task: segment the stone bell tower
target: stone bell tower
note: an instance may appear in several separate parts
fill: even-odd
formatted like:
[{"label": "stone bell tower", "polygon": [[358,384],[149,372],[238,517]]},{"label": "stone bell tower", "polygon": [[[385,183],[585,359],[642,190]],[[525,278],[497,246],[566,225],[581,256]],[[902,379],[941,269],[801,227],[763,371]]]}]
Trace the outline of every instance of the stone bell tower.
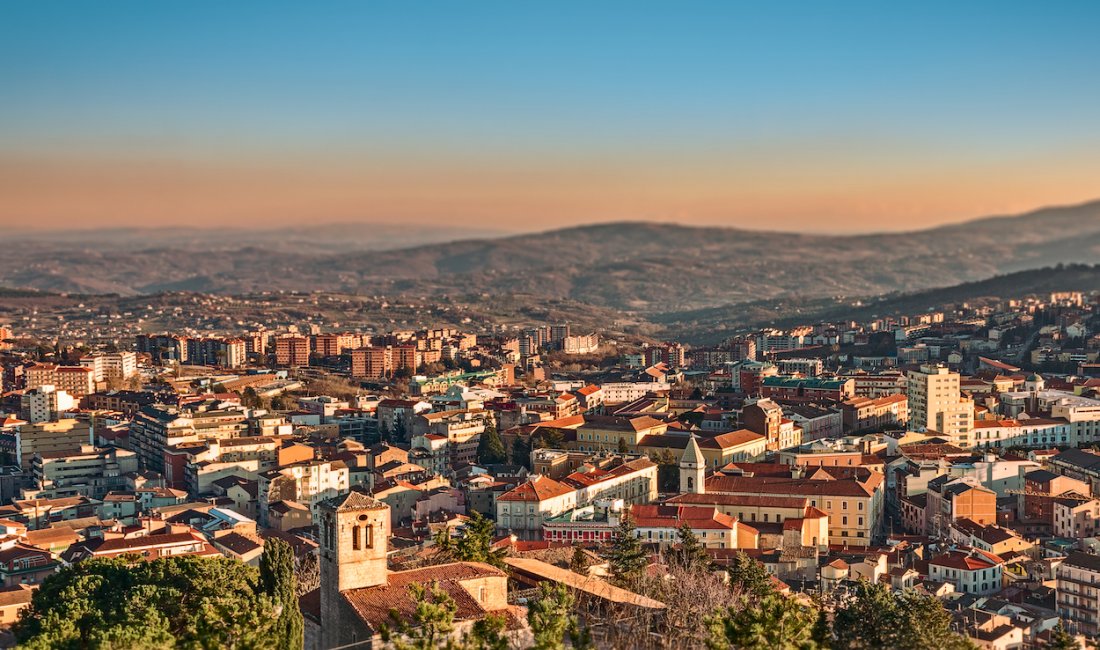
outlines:
[{"label": "stone bell tower", "polygon": [[690,494],[701,494],[705,492],[705,484],[706,462],[698,443],[695,434],[691,433],[690,438],[680,462],[680,492]]},{"label": "stone bell tower", "polygon": [[341,591],[386,585],[388,579],[387,556],[388,541],[390,534],[390,510],[388,505],[364,493],[353,491],[318,503],[320,545],[319,550],[322,639],[330,638],[340,629],[342,612],[347,609],[342,602]]}]

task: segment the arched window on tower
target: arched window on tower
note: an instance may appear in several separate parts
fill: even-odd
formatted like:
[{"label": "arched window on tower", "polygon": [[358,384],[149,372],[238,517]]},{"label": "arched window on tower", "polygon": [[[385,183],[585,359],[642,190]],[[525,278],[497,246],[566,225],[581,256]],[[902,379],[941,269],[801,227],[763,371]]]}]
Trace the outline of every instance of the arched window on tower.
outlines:
[{"label": "arched window on tower", "polygon": [[374,525],[367,525],[364,530],[365,546],[367,548],[373,548],[374,544]]},{"label": "arched window on tower", "polygon": [[360,526],[356,525],[357,526],[353,526],[352,533],[352,546],[353,550],[360,550],[361,547],[360,542]]},{"label": "arched window on tower", "polygon": [[694,490],[694,477],[689,476],[688,478],[687,476],[687,488],[690,493]]}]

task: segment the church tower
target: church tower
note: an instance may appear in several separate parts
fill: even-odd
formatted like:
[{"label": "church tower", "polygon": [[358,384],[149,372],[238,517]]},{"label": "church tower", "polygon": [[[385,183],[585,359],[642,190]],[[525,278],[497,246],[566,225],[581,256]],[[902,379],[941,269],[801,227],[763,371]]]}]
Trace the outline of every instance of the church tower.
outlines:
[{"label": "church tower", "polygon": [[680,493],[686,493],[701,494],[705,492],[705,481],[706,463],[694,433],[690,433],[690,438],[680,462]]},{"label": "church tower", "polygon": [[390,510],[388,505],[364,493],[354,491],[323,501],[318,505],[320,546],[319,553],[322,640],[340,629],[341,613],[343,609],[341,591],[384,585],[388,582],[387,550],[390,533]]}]

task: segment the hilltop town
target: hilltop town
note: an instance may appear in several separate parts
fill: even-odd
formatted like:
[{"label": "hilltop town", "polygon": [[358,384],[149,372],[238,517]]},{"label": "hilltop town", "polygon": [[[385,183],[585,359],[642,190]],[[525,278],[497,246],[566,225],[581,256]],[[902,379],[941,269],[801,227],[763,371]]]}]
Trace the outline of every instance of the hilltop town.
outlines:
[{"label": "hilltop town", "polygon": [[[324,293],[172,294],[126,300],[13,292],[5,301],[0,339],[0,619],[8,644],[31,628],[15,622],[37,615],[36,590],[88,562],[116,558],[138,563],[170,558],[223,558],[258,568],[275,541],[291,547],[304,648],[399,647],[425,639],[425,611],[438,606],[444,635],[488,648],[486,621],[496,621],[499,647],[726,647],[873,647],[903,643],[887,634],[925,634],[916,647],[1077,648],[1100,631],[1100,293],[1069,291],[955,302],[882,317],[854,307],[848,316],[763,328],[725,331],[707,344],[653,338],[614,310],[565,319],[585,309],[564,300],[536,306],[502,295],[497,310],[428,299],[415,302]],[[803,623],[805,639],[744,640],[745,616]],[[862,609],[896,607],[891,623],[854,625]]]}]

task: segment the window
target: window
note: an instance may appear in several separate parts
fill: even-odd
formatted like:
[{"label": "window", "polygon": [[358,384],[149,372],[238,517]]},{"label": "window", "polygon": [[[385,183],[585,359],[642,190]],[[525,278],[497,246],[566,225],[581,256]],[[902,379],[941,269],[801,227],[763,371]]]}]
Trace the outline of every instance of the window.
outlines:
[{"label": "window", "polygon": [[360,526],[357,525],[352,527],[352,546],[353,550],[360,550]]}]

